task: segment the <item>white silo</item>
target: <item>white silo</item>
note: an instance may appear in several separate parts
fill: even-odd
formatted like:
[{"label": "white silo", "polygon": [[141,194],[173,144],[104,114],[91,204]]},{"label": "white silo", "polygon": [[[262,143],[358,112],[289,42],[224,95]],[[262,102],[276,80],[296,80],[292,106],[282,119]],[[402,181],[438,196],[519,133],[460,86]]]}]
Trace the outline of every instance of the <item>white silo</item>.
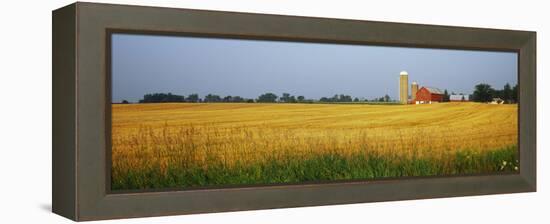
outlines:
[{"label": "white silo", "polygon": [[413,81],[411,85],[411,98],[413,103],[415,103],[416,98],[416,94],[418,91],[418,83]]},{"label": "white silo", "polygon": [[406,71],[402,71],[401,73],[400,71],[400,94],[399,92],[400,102],[403,104],[407,104],[408,100],[408,74]]}]

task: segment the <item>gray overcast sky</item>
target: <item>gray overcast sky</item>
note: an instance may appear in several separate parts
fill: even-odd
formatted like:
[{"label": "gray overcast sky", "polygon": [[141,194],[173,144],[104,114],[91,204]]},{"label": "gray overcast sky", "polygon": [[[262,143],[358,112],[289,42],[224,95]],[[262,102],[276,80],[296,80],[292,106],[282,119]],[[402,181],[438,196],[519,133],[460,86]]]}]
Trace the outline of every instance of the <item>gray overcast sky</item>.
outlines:
[{"label": "gray overcast sky", "polygon": [[405,69],[409,74],[409,83],[416,81],[421,86],[428,86],[446,89],[450,92],[470,94],[477,83],[487,83],[500,90],[507,82],[514,86],[517,82],[517,53],[437,49],[349,45],[337,44],[225,39],[212,38],[177,37],[129,34],[114,34],[112,38],[112,102],[119,102],[124,99],[135,102],[142,98],[145,93],[169,93],[184,95],[197,93],[202,97],[209,93],[220,95],[236,95],[248,98],[255,98],[263,93],[272,92],[280,96],[284,92],[316,99],[321,97],[342,94],[369,99],[387,94],[394,99],[398,99],[398,87],[399,73]]}]

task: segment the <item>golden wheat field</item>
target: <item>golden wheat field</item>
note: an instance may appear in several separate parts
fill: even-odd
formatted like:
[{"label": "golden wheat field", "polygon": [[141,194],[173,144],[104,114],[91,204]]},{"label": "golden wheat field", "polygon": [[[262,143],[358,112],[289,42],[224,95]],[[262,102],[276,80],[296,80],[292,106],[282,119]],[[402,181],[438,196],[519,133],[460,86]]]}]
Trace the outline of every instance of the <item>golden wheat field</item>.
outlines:
[{"label": "golden wheat field", "polygon": [[213,160],[227,169],[244,164],[260,164],[275,160],[282,160],[290,158],[305,160],[314,156],[326,154],[338,155],[344,158],[353,157],[365,152],[387,155],[391,158],[428,158],[441,163],[451,163],[446,157],[462,150],[481,152],[504,148],[517,145],[517,105],[493,105],[477,103],[445,103],[425,105],[307,104],[215,103],[161,103],[157,104],[112,104],[112,174],[114,182],[131,172],[155,168],[160,176],[167,175],[171,168],[200,167],[206,172]]}]

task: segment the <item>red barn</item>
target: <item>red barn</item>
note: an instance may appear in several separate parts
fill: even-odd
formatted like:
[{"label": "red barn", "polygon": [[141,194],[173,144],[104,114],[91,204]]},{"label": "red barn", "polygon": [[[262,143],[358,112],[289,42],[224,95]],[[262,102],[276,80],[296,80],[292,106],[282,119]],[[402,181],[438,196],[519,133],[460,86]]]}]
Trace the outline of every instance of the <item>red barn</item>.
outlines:
[{"label": "red barn", "polygon": [[443,100],[444,92],[439,89],[430,87],[422,87],[417,91],[416,96],[415,103],[418,104],[430,104],[434,102],[442,102]]}]

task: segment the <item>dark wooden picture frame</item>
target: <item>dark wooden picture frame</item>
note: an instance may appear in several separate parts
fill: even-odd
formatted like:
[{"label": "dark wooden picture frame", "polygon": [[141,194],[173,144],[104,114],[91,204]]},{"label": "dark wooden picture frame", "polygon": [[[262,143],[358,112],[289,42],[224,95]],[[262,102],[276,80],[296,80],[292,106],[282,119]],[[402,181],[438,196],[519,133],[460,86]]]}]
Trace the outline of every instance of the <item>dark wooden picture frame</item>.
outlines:
[{"label": "dark wooden picture frame", "polygon": [[[53,212],[76,221],[121,218],[292,207],[462,196],[536,191],[536,32],[394,23],[226,12],[86,3],[79,2],[53,11],[53,181]],[[416,47],[510,51],[519,53],[519,128],[520,172],[512,174],[445,177],[405,178],[363,181],[265,186],[250,186],[230,188],[178,190],[158,192],[135,192],[115,193],[110,191],[109,169],[110,161],[110,78],[108,74],[110,33],[116,31],[176,35],[221,36],[248,39],[258,39]]]}]

